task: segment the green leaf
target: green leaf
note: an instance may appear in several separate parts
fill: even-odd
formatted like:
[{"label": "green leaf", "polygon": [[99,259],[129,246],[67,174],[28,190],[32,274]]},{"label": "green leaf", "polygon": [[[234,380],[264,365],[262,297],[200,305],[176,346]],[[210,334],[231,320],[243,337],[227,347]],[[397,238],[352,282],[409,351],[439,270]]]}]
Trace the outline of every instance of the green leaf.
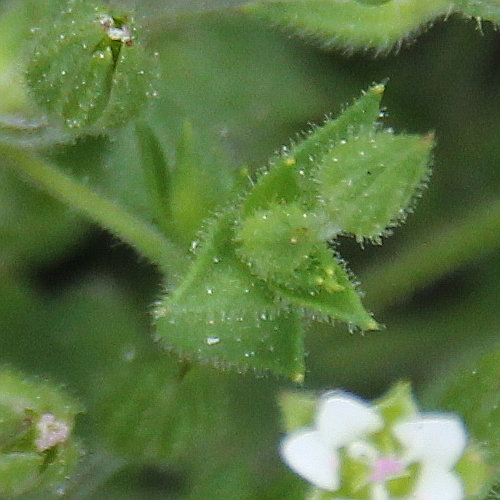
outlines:
[{"label": "green leaf", "polygon": [[302,380],[304,371],[304,356],[301,326],[297,315],[283,308],[263,282],[249,274],[245,266],[235,255],[232,243],[234,214],[220,216],[211,226],[207,235],[199,244],[200,248],[188,274],[180,286],[164,299],[156,312],[157,319],[156,324],[157,334],[164,344],[183,357],[211,363],[223,368],[232,366],[240,370],[254,369],[289,376],[296,380]]},{"label": "green leaf", "polygon": [[213,152],[204,150],[199,144],[198,138],[193,128],[189,122],[185,122],[176,150],[176,161],[172,172],[169,205],[175,232],[182,243],[187,246],[195,236],[204,221],[215,209],[226,201],[228,195],[232,188],[234,179],[220,156],[214,158]]},{"label": "green leaf", "polygon": [[327,47],[340,47],[349,50],[356,50],[370,48],[380,52],[386,51],[412,37],[438,17],[449,11],[451,3],[446,0],[411,0],[403,2],[396,0],[392,0],[376,5],[370,5],[366,1],[350,0],[292,0],[273,2],[252,2],[243,7],[244,11],[255,15],[276,25],[289,28],[301,36],[310,38]]},{"label": "green leaf", "polygon": [[321,208],[327,213],[333,230],[340,231],[354,235],[360,243],[366,238],[378,241],[388,228],[396,225],[404,219],[416,194],[428,177],[429,173],[428,167],[433,140],[432,136],[394,135],[390,132],[379,132],[353,136],[330,150],[319,165],[316,177]]},{"label": "green leaf", "polygon": [[454,0],[454,2],[466,15],[477,18],[479,20],[484,20],[496,22],[500,22],[500,1],[496,0]]},{"label": "green leaf", "polygon": [[384,85],[380,84],[371,87],[357,100],[335,119],[326,121],[321,127],[316,127],[307,135],[289,149],[285,149],[282,154],[270,160],[270,169],[262,172],[255,185],[242,206],[242,215],[246,216],[256,210],[268,208],[270,204],[283,201],[288,202],[293,201],[303,196],[303,190],[308,188],[307,183],[315,163],[320,161],[333,145],[352,135],[359,134],[363,131],[373,129],[380,114],[380,103],[384,90]]},{"label": "green leaf", "polygon": [[157,137],[149,125],[144,121],[138,121],[136,124],[136,132],[142,166],[147,188],[151,201],[153,214],[158,225],[167,235],[171,224],[171,214],[169,201],[171,188],[171,172],[162,147]]},{"label": "green leaf", "polygon": [[486,442],[492,453],[500,464],[500,410],[500,393],[499,386],[500,364],[500,346],[496,346],[489,352],[460,366],[446,379],[439,379],[439,386],[431,387],[428,397],[429,403],[447,410],[459,412],[464,419],[472,435],[476,440]]}]

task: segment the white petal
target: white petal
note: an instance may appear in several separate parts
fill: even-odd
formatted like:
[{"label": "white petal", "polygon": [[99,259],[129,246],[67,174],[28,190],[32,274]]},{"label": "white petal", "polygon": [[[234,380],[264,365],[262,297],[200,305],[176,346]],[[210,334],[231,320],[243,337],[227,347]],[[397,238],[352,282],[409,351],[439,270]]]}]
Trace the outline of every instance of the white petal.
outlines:
[{"label": "white petal", "polygon": [[414,492],[410,497],[411,500],[464,500],[464,493],[462,483],[456,474],[429,467],[425,467],[422,471]]},{"label": "white petal", "polygon": [[335,450],[330,450],[326,445],[317,431],[309,430],[298,430],[286,436],[281,445],[281,455],[285,463],[295,472],[310,483],[319,488],[330,491],[336,491],[339,486],[339,473],[340,465],[338,456]]},{"label": "white petal", "polygon": [[453,415],[443,415],[438,414],[418,417],[398,423],[393,427],[393,432],[396,438],[406,447],[407,459],[411,461],[417,461],[430,464],[435,464],[442,470],[451,469],[464,452],[467,442],[467,436],[464,425],[459,418]]},{"label": "white petal", "polygon": [[383,419],[376,413],[372,407],[359,398],[343,392],[334,392],[325,397],[320,403],[316,419],[316,427],[321,434],[326,443],[333,448],[339,448],[366,435],[377,431],[381,429],[383,425]]}]

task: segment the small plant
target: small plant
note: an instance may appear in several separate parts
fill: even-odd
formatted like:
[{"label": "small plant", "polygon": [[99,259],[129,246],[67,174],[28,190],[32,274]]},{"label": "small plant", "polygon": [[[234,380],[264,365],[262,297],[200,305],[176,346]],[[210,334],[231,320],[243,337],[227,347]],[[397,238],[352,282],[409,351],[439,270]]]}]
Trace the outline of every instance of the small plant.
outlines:
[{"label": "small plant", "polygon": [[[355,251],[346,242],[350,237],[361,248],[378,245],[408,218],[429,181],[438,132],[392,126],[382,102],[388,83],[375,83],[347,93],[358,96],[335,115],[300,110],[316,74],[293,70],[291,62],[304,47],[299,41],[290,50],[273,25],[327,51],[366,52],[368,60],[397,52],[435,22],[452,16],[500,23],[497,1],[301,0],[216,3],[208,14],[189,1],[176,11],[173,3],[156,7],[95,4],[82,0],[22,1],[24,8],[38,12],[24,28],[11,3],[4,13],[14,42],[0,55],[21,81],[0,116],[0,161],[6,187],[4,212],[22,207],[5,231],[6,318],[11,307],[18,321],[6,327],[5,361],[66,383],[85,404],[81,430],[91,458],[84,457],[73,437],[74,417],[81,409],[49,382],[35,382],[8,370],[0,378],[0,398],[2,447],[0,496],[61,495],[95,498],[117,491],[121,498],[141,498],[141,493],[120,485],[120,477],[134,477],[129,471],[179,465],[190,485],[178,488],[179,498],[419,500],[494,499],[499,462],[498,342],[486,354],[473,357],[481,377],[469,379],[457,359],[450,358],[447,373],[426,386],[423,399],[434,411],[419,411],[407,384],[395,381],[408,375],[397,364],[410,363],[406,349],[380,350],[393,326],[365,306],[364,279],[357,280],[346,258]],[[366,301],[381,309],[471,261],[481,252],[498,248],[500,211],[497,203],[475,210],[459,224],[406,253],[396,251],[385,265],[368,273]],[[132,247],[147,264],[143,274],[117,294],[97,280],[91,289],[38,300],[25,270],[59,257],[89,230],[77,213]],[[318,333],[340,324],[375,343],[370,357],[394,386],[372,405],[339,388],[318,399],[311,391],[283,392],[283,386],[305,384],[312,388],[340,385],[334,377],[314,378],[315,359],[308,360],[308,343],[316,344]],[[287,434],[280,447],[284,462],[314,488],[309,490],[275,461],[260,486],[253,471],[261,454],[251,435],[258,429],[276,445],[275,413],[264,424],[257,406],[270,408],[279,393]],[[273,129],[273,106],[291,117],[280,120],[288,135],[297,122],[315,121],[263,163],[264,144]],[[372,372],[355,351],[326,365],[344,362],[348,371],[359,365],[368,389]],[[224,60],[225,51],[248,55],[233,81]],[[271,98],[259,102],[260,80],[276,75],[277,87]],[[26,321],[30,332],[19,345],[13,340]],[[205,42],[193,45],[184,37],[204,32]],[[328,353],[336,340],[330,337],[315,350]],[[420,325],[418,318],[404,313],[399,323]],[[278,104],[290,83],[296,95]],[[250,58],[267,69],[255,77]],[[12,60],[14,51],[25,54],[21,66]],[[242,73],[255,80],[248,93]],[[227,129],[245,129],[237,140]],[[219,63],[223,76],[209,78]],[[17,231],[27,236],[15,247]],[[143,325],[148,305],[152,320]],[[44,194],[19,181],[34,183]]]}]

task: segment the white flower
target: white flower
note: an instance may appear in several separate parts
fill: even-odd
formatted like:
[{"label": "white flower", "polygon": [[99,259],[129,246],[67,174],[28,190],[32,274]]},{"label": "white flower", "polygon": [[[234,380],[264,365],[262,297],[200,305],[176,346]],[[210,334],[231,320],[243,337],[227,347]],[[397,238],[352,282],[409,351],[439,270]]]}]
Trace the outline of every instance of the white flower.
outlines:
[{"label": "white flower", "polygon": [[365,466],[367,472],[362,479],[361,486],[369,491],[371,500],[391,500],[387,482],[400,478],[410,478],[411,491],[397,498],[403,500],[463,500],[464,494],[461,479],[452,469],[465,450],[467,437],[463,424],[456,416],[448,414],[422,414],[403,418],[390,427],[389,438],[395,442],[391,453],[383,453],[380,444],[374,435],[384,430],[386,424],[376,406],[371,406],[355,396],[342,392],[328,393],[320,402],[313,426],[299,429],[286,436],[282,443],[281,454],[286,464],[295,472],[314,486],[332,492],[344,489],[345,481],[352,481],[359,485],[360,477],[343,477],[342,472],[342,456]]}]

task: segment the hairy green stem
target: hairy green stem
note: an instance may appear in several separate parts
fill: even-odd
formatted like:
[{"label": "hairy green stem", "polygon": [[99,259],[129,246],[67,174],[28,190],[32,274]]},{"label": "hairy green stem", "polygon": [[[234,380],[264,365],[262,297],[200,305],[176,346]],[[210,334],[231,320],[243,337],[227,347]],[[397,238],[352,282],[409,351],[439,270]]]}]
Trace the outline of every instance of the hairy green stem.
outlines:
[{"label": "hairy green stem", "polygon": [[53,196],[81,212],[95,222],[114,233],[120,238],[138,249],[140,253],[166,270],[174,270],[178,272],[185,267],[187,259],[185,255],[153,226],[133,216],[117,204],[102,197],[58,169],[41,160],[30,155],[18,148],[4,143],[0,143],[0,161],[5,165],[25,175]]},{"label": "hairy green stem", "polygon": [[436,281],[447,274],[461,267],[467,263],[483,255],[500,247],[500,200],[483,205],[477,208],[453,226],[433,231],[429,235],[417,244],[401,252],[398,257],[369,269],[366,274],[361,280],[363,289],[367,291],[367,299],[372,302],[371,307],[377,311],[402,301],[417,290]]}]

